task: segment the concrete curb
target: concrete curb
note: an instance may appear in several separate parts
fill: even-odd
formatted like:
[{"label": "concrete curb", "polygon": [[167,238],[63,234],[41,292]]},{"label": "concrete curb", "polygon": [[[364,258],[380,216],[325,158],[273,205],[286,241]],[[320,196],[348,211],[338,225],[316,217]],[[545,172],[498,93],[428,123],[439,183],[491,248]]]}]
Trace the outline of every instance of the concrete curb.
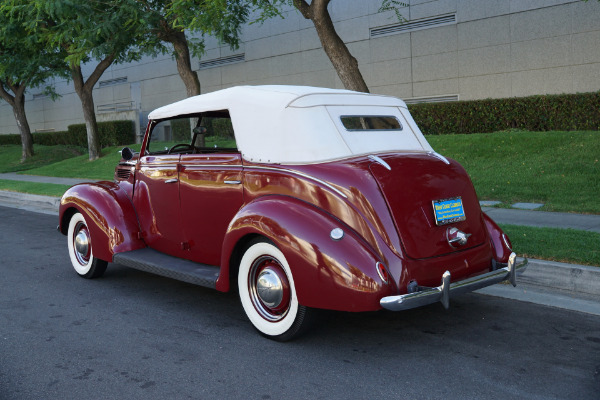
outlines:
[{"label": "concrete curb", "polygon": [[559,289],[572,292],[583,293],[600,296],[600,267],[594,267],[543,260],[530,259],[526,270],[517,278],[517,282],[533,285]]},{"label": "concrete curb", "polygon": [[30,194],[0,190],[0,205],[10,207],[48,214],[53,214],[58,215],[60,201],[59,197]]}]

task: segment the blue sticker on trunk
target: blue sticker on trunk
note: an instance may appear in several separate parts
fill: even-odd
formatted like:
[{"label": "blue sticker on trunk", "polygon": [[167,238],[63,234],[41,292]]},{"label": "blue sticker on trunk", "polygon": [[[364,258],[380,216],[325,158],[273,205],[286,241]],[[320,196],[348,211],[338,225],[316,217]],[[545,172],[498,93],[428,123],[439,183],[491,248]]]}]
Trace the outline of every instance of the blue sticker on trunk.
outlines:
[{"label": "blue sticker on trunk", "polygon": [[464,211],[461,196],[456,198],[437,200],[433,201],[433,206],[436,223],[438,225],[443,225],[459,221],[462,221],[466,219]]}]

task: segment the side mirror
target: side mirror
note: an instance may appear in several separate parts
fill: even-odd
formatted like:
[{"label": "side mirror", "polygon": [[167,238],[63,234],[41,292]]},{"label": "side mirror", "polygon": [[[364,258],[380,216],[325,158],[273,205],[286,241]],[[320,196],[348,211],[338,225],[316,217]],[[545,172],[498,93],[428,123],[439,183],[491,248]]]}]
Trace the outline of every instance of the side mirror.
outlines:
[{"label": "side mirror", "polygon": [[128,161],[132,159],[134,154],[132,150],[128,147],[124,147],[121,151],[121,155],[124,160]]},{"label": "side mirror", "polygon": [[202,126],[198,126],[194,128],[193,131],[194,134],[205,134],[207,131],[206,127]]}]

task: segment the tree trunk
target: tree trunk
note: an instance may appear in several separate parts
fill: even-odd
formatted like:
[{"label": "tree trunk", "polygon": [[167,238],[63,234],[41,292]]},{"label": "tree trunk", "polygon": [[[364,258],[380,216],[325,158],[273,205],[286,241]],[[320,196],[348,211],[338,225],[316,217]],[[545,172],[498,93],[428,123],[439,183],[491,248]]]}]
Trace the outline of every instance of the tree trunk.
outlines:
[{"label": "tree trunk", "polygon": [[25,108],[25,98],[24,93],[20,93],[19,95],[15,97],[15,103],[13,107],[13,110],[15,117],[19,130],[21,138],[22,146],[22,153],[21,162],[23,162],[34,155],[33,144],[33,140],[32,136],[26,115]]},{"label": "tree trunk", "polygon": [[197,72],[192,70],[190,53],[188,43],[184,32],[177,31],[169,35],[169,40],[174,47],[176,63],[178,72],[186,88],[187,96],[190,97],[195,96],[200,94],[201,88]]},{"label": "tree trunk", "polygon": [[[168,39],[175,49],[175,58],[178,72],[186,88],[187,97],[195,96],[200,94],[201,88],[199,78],[197,72],[192,70],[190,53],[187,39],[184,32],[171,30]],[[205,147],[205,134],[200,134],[195,143],[200,147]],[[192,136],[193,129],[197,123],[197,118],[192,118],[190,121],[190,132]]]},{"label": "tree trunk", "polygon": [[[25,84],[23,83],[12,85],[8,82],[2,82],[0,85],[0,96],[10,104],[13,109],[14,116],[20,133],[22,146],[22,153],[21,162],[23,162],[34,155],[33,144],[33,140],[32,136],[26,115],[25,108]],[[14,96],[9,94],[4,88],[4,83],[14,94]]]},{"label": "tree trunk", "polygon": [[98,128],[95,115],[95,109],[93,97],[93,88],[106,69],[111,65],[115,57],[111,53],[98,64],[86,82],[84,81],[80,64],[71,66],[71,73],[76,91],[81,101],[86,127],[88,148],[90,162],[97,159],[101,156],[101,147],[99,137]]},{"label": "tree trunk", "polygon": [[331,0],[312,0],[310,5],[304,0],[294,0],[294,5],[302,14],[306,19],[310,19],[314,25],[324,50],[329,58],[345,88],[351,90],[369,93],[369,90],[359,69],[357,60],[352,55],[343,41],[339,36],[336,31],[327,8]]}]

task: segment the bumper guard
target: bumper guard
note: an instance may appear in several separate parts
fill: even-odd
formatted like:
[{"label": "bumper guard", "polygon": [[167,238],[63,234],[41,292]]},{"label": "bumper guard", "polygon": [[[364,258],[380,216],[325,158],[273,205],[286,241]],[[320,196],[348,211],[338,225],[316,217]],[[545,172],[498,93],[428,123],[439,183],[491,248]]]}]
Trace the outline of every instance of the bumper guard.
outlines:
[{"label": "bumper guard", "polygon": [[449,271],[445,272],[442,277],[442,281],[441,285],[437,287],[429,288],[412,293],[401,295],[383,297],[380,301],[381,306],[386,309],[394,311],[399,311],[419,307],[440,301],[447,310],[449,306],[450,295],[456,295],[469,292],[501,282],[508,281],[514,286],[516,286],[516,273],[524,271],[529,260],[524,259],[518,264],[516,264],[516,255],[513,251],[510,256],[507,266],[490,272],[460,281],[450,283],[451,275]]}]

